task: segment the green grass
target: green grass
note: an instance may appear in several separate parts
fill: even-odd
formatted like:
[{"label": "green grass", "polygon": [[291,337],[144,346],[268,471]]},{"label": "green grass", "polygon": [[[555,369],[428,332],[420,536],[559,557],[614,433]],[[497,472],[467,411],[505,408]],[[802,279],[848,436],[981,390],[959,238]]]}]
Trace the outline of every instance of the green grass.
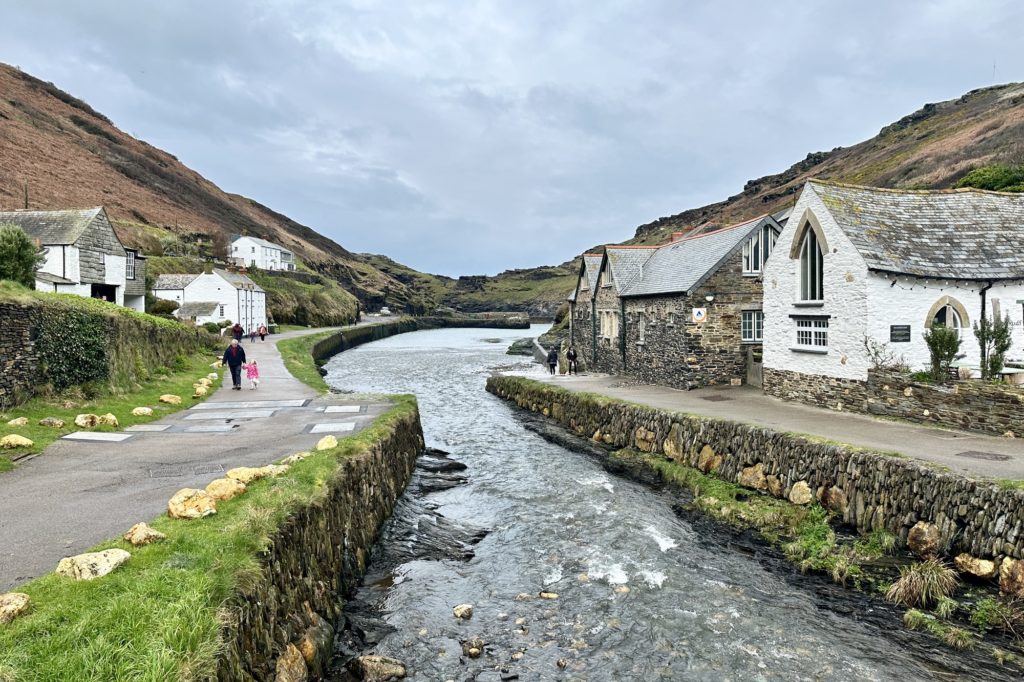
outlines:
[{"label": "green grass", "polygon": [[1020,490],[1024,489],[1024,480],[996,479],[995,482],[998,487],[1004,490]]},{"label": "green grass", "polygon": [[320,392],[326,392],[329,388],[320,373],[311,353],[312,347],[319,341],[337,333],[336,331],[325,331],[283,340],[278,342],[277,346],[285,366],[293,376],[312,388]]},{"label": "green grass", "polygon": [[290,324],[286,324],[282,323],[277,325],[278,333],[283,333],[295,331],[305,330],[310,328],[304,325]]},{"label": "green grass", "polygon": [[253,482],[243,496],[218,504],[218,514],[200,520],[180,521],[161,516],[150,524],[169,536],[161,543],[134,549],[119,539],[100,544],[95,550],[117,547],[130,551],[133,557],[125,566],[99,580],[75,582],[50,574],[17,588],[32,598],[31,612],[0,629],[0,681],[43,682],[66,680],[107,682],[203,679],[215,677],[221,607],[235,592],[251,596],[264,577],[258,557],[282,522],[302,506],[323,502],[330,481],[340,474],[339,460],[367,452],[417,411],[414,396],[393,396],[395,405],[362,433],[343,439],[334,450],[319,452],[294,465],[281,478]]},{"label": "green grass", "polygon": [[[201,353],[190,357],[178,371],[165,370],[168,373],[154,373],[153,377],[128,393],[105,392],[88,399],[72,391],[59,395],[34,398],[23,404],[3,412],[0,421],[0,437],[14,433],[33,440],[32,447],[0,451],[0,472],[14,468],[10,458],[30,453],[40,452],[61,436],[80,429],[74,425],[74,417],[84,413],[100,414],[113,413],[119,421],[119,427],[97,426],[93,431],[117,431],[129,426],[149,422],[174,412],[190,407],[206,398],[193,399],[193,384],[212,371],[211,364],[218,358],[212,354]],[[65,420],[65,426],[61,428],[41,426],[37,423],[46,416]],[[158,401],[159,396],[166,393],[182,397],[181,405],[168,405]],[[152,407],[155,413],[151,416],[135,416],[131,414],[132,409],[141,406]],[[30,423],[23,427],[8,426],[7,421],[25,416]],[[218,378],[210,392],[215,390],[222,378]]]}]

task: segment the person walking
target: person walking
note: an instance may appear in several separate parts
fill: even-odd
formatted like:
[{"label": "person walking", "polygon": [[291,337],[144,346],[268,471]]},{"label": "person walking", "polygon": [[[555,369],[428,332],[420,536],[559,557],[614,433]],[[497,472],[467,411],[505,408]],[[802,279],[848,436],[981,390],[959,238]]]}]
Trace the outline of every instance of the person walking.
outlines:
[{"label": "person walking", "polygon": [[244,328],[240,324],[236,322],[232,328],[232,334],[234,339],[240,343],[242,341],[244,334]]},{"label": "person walking", "polygon": [[258,332],[261,342],[265,342],[265,338],[268,333],[267,327],[264,323],[259,326]]},{"label": "person walking", "polygon": [[250,342],[253,343],[255,342],[258,333],[255,328],[251,328],[249,334]]},{"label": "person walking", "polygon": [[548,352],[547,359],[551,375],[555,375],[558,362],[558,351],[553,348]]},{"label": "person walking", "polygon": [[257,390],[259,383],[259,371],[257,361],[255,359],[246,365],[246,371],[247,377],[250,383],[250,390]]},{"label": "person walking", "polygon": [[224,353],[222,363],[228,366],[231,373],[233,386],[231,390],[241,390],[241,372],[242,366],[246,361],[246,355],[244,350],[239,343],[239,338],[234,338]]},{"label": "person walking", "polygon": [[578,366],[577,361],[578,355],[574,347],[571,344],[567,352],[568,368],[568,372],[570,375],[574,373],[578,375]]}]

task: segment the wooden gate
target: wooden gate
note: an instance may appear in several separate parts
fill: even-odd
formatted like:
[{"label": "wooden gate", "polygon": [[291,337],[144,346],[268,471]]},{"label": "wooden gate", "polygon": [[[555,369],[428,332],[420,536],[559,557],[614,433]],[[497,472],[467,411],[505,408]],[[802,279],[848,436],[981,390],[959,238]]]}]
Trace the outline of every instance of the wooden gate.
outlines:
[{"label": "wooden gate", "polygon": [[751,386],[759,387],[763,387],[763,377],[762,346],[747,347],[747,378],[746,383]]}]

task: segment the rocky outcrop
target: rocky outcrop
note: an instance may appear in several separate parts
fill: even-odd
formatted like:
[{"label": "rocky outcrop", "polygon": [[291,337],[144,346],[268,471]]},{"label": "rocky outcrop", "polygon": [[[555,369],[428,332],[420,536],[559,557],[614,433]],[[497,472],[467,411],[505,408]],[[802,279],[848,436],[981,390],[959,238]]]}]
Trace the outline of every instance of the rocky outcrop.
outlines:
[{"label": "rocky outcrop", "polygon": [[177,519],[199,519],[216,513],[216,501],[204,490],[185,488],[177,492],[168,502],[168,516]]},{"label": "rocky outcrop", "polygon": [[123,539],[134,546],[141,546],[165,540],[168,537],[163,533],[152,528],[142,521],[134,525],[124,534]]},{"label": "rocky outcrop", "polygon": [[91,553],[86,553],[62,559],[58,564],[55,572],[59,575],[76,580],[92,580],[107,575],[128,561],[131,556],[129,552],[115,548]]}]

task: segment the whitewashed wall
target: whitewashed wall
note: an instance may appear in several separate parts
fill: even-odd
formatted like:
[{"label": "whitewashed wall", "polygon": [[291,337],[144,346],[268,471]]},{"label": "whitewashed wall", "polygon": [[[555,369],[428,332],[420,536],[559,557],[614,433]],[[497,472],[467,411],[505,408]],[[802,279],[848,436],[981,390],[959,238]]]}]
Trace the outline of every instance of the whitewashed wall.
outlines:
[{"label": "whitewashed wall", "polygon": [[104,254],[104,283],[110,285],[115,286],[115,302],[119,305],[124,305],[124,293],[126,282],[126,258],[123,256]]}]

